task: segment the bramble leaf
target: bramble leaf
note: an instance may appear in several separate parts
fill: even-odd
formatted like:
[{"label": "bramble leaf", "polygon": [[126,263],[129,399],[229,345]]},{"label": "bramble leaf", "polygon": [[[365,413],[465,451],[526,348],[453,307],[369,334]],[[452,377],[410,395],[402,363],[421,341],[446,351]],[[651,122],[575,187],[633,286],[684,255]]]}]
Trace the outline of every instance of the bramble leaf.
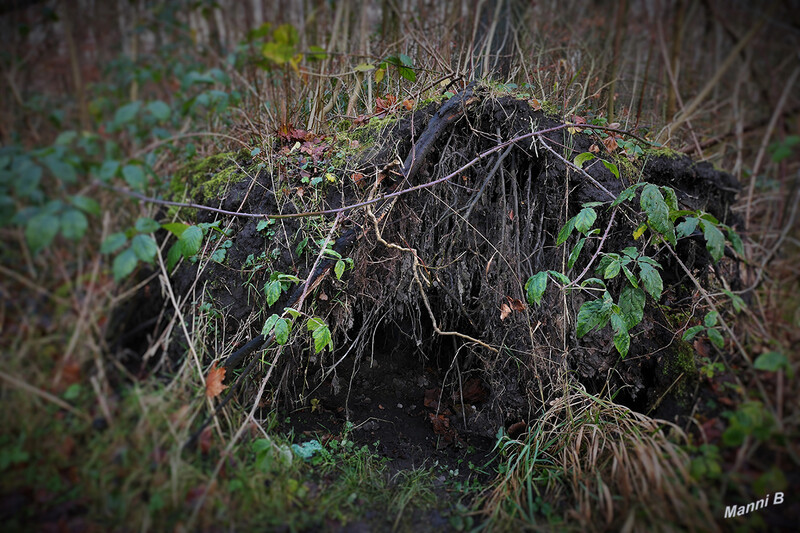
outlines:
[{"label": "bramble leaf", "polygon": [[526,298],[529,304],[534,304],[539,305],[547,286],[548,277],[547,276],[547,272],[542,271],[530,277],[527,281],[525,286]]},{"label": "bramble leaf", "polygon": [[690,341],[699,333],[705,329],[705,326],[701,325],[696,325],[686,330],[686,331],[682,337],[682,340],[686,341]]},{"label": "bramble leaf", "polygon": [[26,225],[25,232],[26,240],[33,254],[37,253],[42,249],[50,245],[58,232],[59,228],[59,219],[54,215],[46,213],[41,213],[29,219]]},{"label": "bramble leaf", "polygon": [[674,247],[676,243],[675,229],[669,218],[669,208],[663,197],[661,192],[658,186],[651,184],[647,184],[642,191],[640,201],[641,207],[648,217],[648,221],[651,227],[666,238]]},{"label": "bramble leaf", "polygon": [[161,225],[156,221],[151,218],[147,217],[140,217],[135,224],[135,229],[140,233],[152,233],[161,229]]},{"label": "bramble leaf", "polygon": [[706,242],[706,247],[715,262],[720,260],[724,253],[724,236],[715,223],[702,219],[699,222],[703,231]]},{"label": "bramble leaf", "polygon": [[136,255],[133,250],[129,247],[114,258],[112,269],[114,278],[117,282],[128,276],[136,267],[138,260]]},{"label": "bramble leaf", "polygon": [[281,281],[275,280],[269,282],[265,284],[264,289],[265,294],[267,301],[268,306],[272,306],[280,297],[282,292],[282,286]]},{"label": "bramble leaf", "polygon": [[189,226],[180,235],[179,240],[181,243],[181,251],[184,257],[188,259],[190,257],[197,254],[202,243],[203,234],[201,229],[197,226]]},{"label": "bramble leaf", "polygon": [[62,235],[66,238],[72,240],[78,240],[82,238],[88,228],[88,221],[83,213],[76,209],[68,209],[60,216],[60,227]]},{"label": "bramble leaf", "polygon": [[144,262],[151,263],[153,262],[158,251],[158,247],[151,235],[139,234],[132,239],[131,248],[138,259]]},{"label": "bramble leaf", "polygon": [[642,289],[629,285],[625,285],[620,293],[619,302],[627,328],[630,330],[641,322],[646,301],[645,293]]},{"label": "bramble leaf", "polygon": [[587,233],[591,228],[597,217],[596,211],[592,208],[583,208],[576,216],[574,226],[580,233]]},{"label": "bramble leaf", "polygon": [[104,254],[112,253],[118,250],[127,243],[127,236],[123,232],[118,232],[110,235],[103,241],[100,252]]},{"label": "bramble leaf", "polygon": [[567,268],[572,269],[586,241],[586,237],[580,239],[571,252],[568,261]]},{"label": "bramble leaf", "polygon": [[575,227],[576,221],[576,217],[571,217],[565,224],[559,232],[556,243],[557,246],[562,244],[568,239],[572,232]]},{"label": "bramble leaf", "polygon": [[586,152],[579,154],[575,157],[573,161],[576,167],[582,169],[585,162],[586,162],[595,158],[594,154],[590,152]]},{"label": "bramble leaf", "polygon": [[644,286],[644,289],[657,301],[660,299],[663,288],[663,282],[661,276],[655,268],[649,264],[644,262],[639,262],[640,274],[640,278]]}]

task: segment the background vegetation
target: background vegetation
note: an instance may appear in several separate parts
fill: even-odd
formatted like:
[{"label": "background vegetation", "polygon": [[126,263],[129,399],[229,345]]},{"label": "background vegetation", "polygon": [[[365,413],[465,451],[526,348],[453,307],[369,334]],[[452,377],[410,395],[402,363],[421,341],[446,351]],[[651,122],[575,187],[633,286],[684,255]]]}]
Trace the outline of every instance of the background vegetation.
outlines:
[{"label": "background vegetation", "polygon": [[[718,523],[725,506],[796,485],[798,478],[797,354],[800,343],[800,280],[797,262],[800,122],[798,94],[800,32],[791,6],[777,1],[764,9],[747,2],[525,2],[521,1],[427,2],[421,0],[264,2],[255,1],[7,2],[0,8],[2,90],[0,94],[1,341],[0,515],[9,527],[139,530],[288,527],[302,530],[389,519],[388,527],[437,526],[431,515],[458,531],[482,523],[500,529],[531,525],[601,529],[615,522],[613,499],[627,486],[641,503],[630,523],[654,511],[662,494],[680,501],[706,500]],[[721,286],[713,301],[734,302],[723,316],[732,329],[716,341],[717,319],[703,303],[696,310],[697,333],[715,343],[695,342],[697,366],[725,409],[720,417],[697,419],[680,445],[663,443],[648,419],[573,390],[563,404],[609,439],[625,435],[642,454],[624,465],[629,478],[593,485],[543,474],[565,466],[592,473],[608,466],[591,461],[591,447],[547,413],[527,440],[499,439],[494,482],[465,484],[437,467],[395,473],[367,447],[356,445],[346,432],[325,444],[275,431],[275,414],[253,425],[251,406],[226,411],[193,452],[181,449],[193,426],[210,412],[214,400],[205,398],[210,367],[196,353],[176,370],[140,361],[163,357],[163,339],[149,339],[142,355],[118,351],[115,313],[132,294],[153,289],[152,279],[166,280],[173,261],[195,257],[204,238],[224,253],[225,234],[212,228],[167,226],[160,207],[131,194],[165,197],[178,170],[209,156],[246,150],[259,168],[276,171],[275,139],[299,129],[323,135],[341,132],[393,107],[412,107],[451,90],[450,81],[483,79],[498,93],[510,93],[572,121],[616,126],[731,172],[742,186],[737,212],[743,220],[743,290],[732,296]],[[222,318],[209,312],[205,320],[183,325],[196,347],[211,345]],[[606,135],[606,146],[636,158],[637,145],[624,136]],[[177,235],[163,250],[152,235],[163,227]],[[687,485],[669,472],[691,475],[693,493],[669,488]],[[762,515],[752,514],[738,526],[764,526]],[[533,482],[556,486],[544,500]],[[455,496],[446,502],[436,496],[444,491]],[[180,313],[171,303],[163,313]]]}]

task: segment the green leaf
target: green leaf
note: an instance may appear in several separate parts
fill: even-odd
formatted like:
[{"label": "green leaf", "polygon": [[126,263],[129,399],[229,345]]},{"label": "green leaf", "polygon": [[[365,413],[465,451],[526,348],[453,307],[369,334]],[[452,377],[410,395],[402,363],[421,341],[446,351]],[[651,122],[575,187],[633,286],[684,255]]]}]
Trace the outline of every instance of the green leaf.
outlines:
[{"label": "green leaf", "polygon": [[118,250],[127,243],[127,236],[122,232],[118,232],[110,235],[104,240],[101,246],[100,252],[104,254],[112,253]]},{"label": "green leaf", "polygon": [[698,219],[694,217],[686,217],[685,220],[677,225],[676,228],[677,237],[682,238],[686,237],[692,234],[695,230],[698,224]]},{"label": "green leaf", "polygon": [[102,181],[107,182],[116,176],[118,171],[120,167],[120,163],[115,160],[108,159],[104,160],[98,172],[98,178]]},{"label": "green leaf", "polygon": [[739,313],[740,312],[747,307],[743,299],[738,295],[733,293],[727,289],[723,289],[723,293],[727,295],[731,299],[733,307],[735,312]]},{"label": "green leaf", "polygon": [[125,181],[135,190],[141,191],[144,190],[146,183],[145,173],[140,165],[125,165],[122,169],[122,174]]},{"label": "green leaf", "polygon": [[181,251],[181,244],[179,241],[172,244],[168,251],[167,258],[166,267],[168,272],[171,272],[182,256]]},{"label": "green leaf", "polygon": [[307,326],[308,331],[314,331],[319,328],[325,325],[324,321],[318,317],[311,317],[307,322],[306,326]]},{"label": "green leaf", "polygon": [[128,276],[136,268],[138,261],[137,257],[132,248],[128,248],[114,258],[112,269],[115,281],[118,282]]},{"label": "green leaf", "polygon": [[575,227],[576,217],[571,217],[566,223],[559,232],[556,243],[557,246],[563,244],[568,239]]},{"label": "green leaf", "polygon": [[743,243],[739,235],[731,228],[727,228],[728,240],[730,241],[733,248],[736,253],[743,257],[744,257],[744,252]]},{"label": "green leaf", "polygon": [[582,169],[584,163],[595,158],[594,154],[589,152],[585,152],[578,155],[574,158],[574,165],[580,169]]},{"label": "green leaf", "polygon": [[567,285],[567,284],[571,283],[570,279],[565,275],[557,271],[551,270],[549,270],[548,273],[557,280],[563,284]]},{"label": "green leaf", "polygon": [[592,226],[597,218],[597,214],[593,208],[583,208],[578,214],[575,218],[575,222],[574,227],[580,232],[585,234]]},{"label": "green leaf", "polygon": [[179,240],[182,244],[181,250],[184,257],[188,259],[190,257],[197,254],[201,246],[203,237],[202,230],[197,226],[189,226],[180,235]]},{"label": "green leaf", "polygon": [[331,333],[327,325],[323,324],[323,325],[317,328],[313,331],[312,336],[314,340],[314,345],[315,353],[321,352],[326,346],[330,345],[332,349],[332,344]]},{"label": "green leaf", "polygon": [[138,232],[143,233],[152,233],[157,231],[161,228],[161,224],[151,218],[147,217],[140,217],[135,224],[135,228]]},{"label": "green leaf", "polygon": [[51,174],[58,180],[71,184],[77,182],[77,174],[74,167],[55,154],[51,154],[41,159],[42,161],[48,168]]},{"label": "green leaf", "polygon": [[113,120],[113,126],[118,127],[133,120],[141,107],[141,102],[137,101],[134,101],[117,109]]},{"label": "green leaf", "polygon": [[91,198],[79,195],[75,195],[70,198],[71,202],[74,206],[88,214],[95,215],[100,215],[100,208],[99,203],[95,200]]},{"label": "green leaf", "polygon": [[585,302],[581,307],[578,314],[576,331],[579,339],[597,327],[602,327],[609,319],[611,315],[611,305],[603,299],[596,299],[596,300]]},{"label": "green leaf", "polygon": [[158,247],[153,238],[149,235],[139,234],[132,238],[131,248],[138,259],[144,262],[151,263],[153,262],[158,251]]},{"label": "green leaf", "polygon": [[160,226],[168,231],[178,238],[180,238],[185,230],[191,226],[183,223],[175,222],[173,223],[166,223]]},{"label": "green leaf", "polygon": [[282,345],[287,343],[289,337],[290,329],[290,323],[286,319],[282,318],[276,322],[275,327],[275,338],[277,343]]},{"label": "green leaf", "polygon": [[633,288],[638,288],[639,286],[636,279],[634,275],[629,269],[627,266],[623,266],[622,269],[624,274]]},{"label": "green leaf", "polygon": [[262,50],[262,54],[265,58],[274,63],[280,65],[288,63],[296,53],[294,46],[277,42],[268,42],[263,45]]},{"label": "green leaf", "polygon": [[602,161],[602,162],[607,169],[618,179],[620,179],[620,175],[619,170],[616,164],[603,160]]},{"label": "green leaf", "polygon": [[618,275],[621,269],[621,263],[619,257],[613,259],[606,268],[603,275],[604,279],[612,279]]},{"label": "green leaf", "polygon": [[670,210],[676,212],[679,210],[677,196],[673,188],[665,186],[662,186],[661,189],[665,197],[665,201]]},{"label": "green leaf", "polygon": [[630,346],[630,335],[625,320],[619,314],[613,314],[611,317],[612,328],[615,333],[613,339],[615,347],[622,358],[625,358],[628,353]]},{"label": "green leaf", "polygon": [[580,239],[573,249],[569,256],[567,268],[572,269],[586,241],[586,237]]},{"label": "green leaf", "polygon": [[539,305],[547,286],[548,277],[546,272],[542,271],[529,278],[525,285],[526,297],[529,304],[534,304]]},{"label": "green leaf", "polygon": [[710,328],[706,330],[706,331],[709,338],[714,345],[721,349],[724,349],[725,342],[723,337],[720,331],[714,328]]},{"label": "green leaf", "polygon": [[13,183],[14,189],[18,197],[29,198],[39,193],[39,186],[43,172],[41,167],[29,161],[25,161],[17,170],[17,176]]},{"label": "green leaf", "polygon": [[627,247],[622,250],[622,253],[632,259],[636,259],[639,255],[638,251],[636,247],[630,246],[632,247]]},{"label": "green leaf", "polygon": [[706,242],[706,247],[715,262],[720,260],[724,253],[724,236],[717,226],[717,225],[706,220],[700,220],[700,225],[703,231]]},{"label": "green leaf", "polygon": [[299,42],[299,35],[297,29],[291,24],[283,24],[275,28],[273,35],[274,42],[276,42],[293,46]]},{"label": "green leaf", "polygon": [[54,215],[46,213],[41,213],[29,219],[26,224],[25,233],[26,240],[33,254],[37,253],[42,249],[50,245],[59,230],[59,219]]},{"label": "green leaf", "polygon": [[754,368],[765,371],[775,372],[781,369],[790,369],[789,361],[785,355],[777,351],[769,351],[758,356],[754,362]]},{"label": "green leaf", "polygon": [[644,309],[646,300],[645,293],[642,289],[629,285],[625,285],[621,291],[619,299],[619,305],[622,311],[628,331],[639,324],[643,318]]},{"label": "green leaf", "polygon": [[648,221],[651,227],[666,238],[674,246],[676,243],[675,228],[669,218],[669,209],[658,186],[651,184],[646,184],[641,194],[640,203],[642,208],[648,216]]},{"label": "green leaf", "polygon": [[716,311],[710,311],[705,315],[704,320],[704,325],[709,328],[714,326],[718,323],[719,313]]},{"label": "green leaf", "polygon": [[88,228],[88,221],[83,213],[76,209],[69,209],[61,214],[60,220],[61,232],[64,237],[71,240],[78,240],[82,238]]},{"label": "green leaf", "polygon": [[612,202],[611,206],[615,207],[623,202],[630,200],[634,197],[637,188],[645,184],[643,183],[639,183],[627,188],[618,195],[616,199]]},{"label": "green leaf", "polygon": [[599,286],[605,289],[607,288],[605,282],[602,280],[598,278],[589,278],[581,282],[581,287],[586,287],[586,286],[594,284]]},{"label": "green leaf", "polygon": [[340,280],[345,269],[345,262],[342,260],[338,260],[335,265],[334,270],[336,277],[336,278]]},{"label": "green leaf", "polygon": [[640,274],[640,278],[644,286],[644,289],[657,301],[660,299],[663,288],[663,282],[661,276],[655,268],[646,262],[639,262]]},{"label": "green leaf", "polygon": [[704,325],[696,325],[686,330],[686,331],[682,337],[682,341],[691,341],[695,336],[701,332],[706,329]]},{"label": "green leaf", "polygon": [[268,306],[272,306],[280,298],[282,291],[282,285],[280,281],[277,280],[266,283],[264,287],[264,291],[266,296]]},{"label": "green leaf", "polygon": [[361,72],[366,72],[371,71],[375,69],[375,65],[374,65],[370,63],[361,63],[354,67],[354,71]]},{"label": "green leaf", "polygon": [[171,115],[171,108],[164,102],[160,100],[156,100],[149,103],[146,107],[149,112],[159,121],[165,121],[169,119]]}]

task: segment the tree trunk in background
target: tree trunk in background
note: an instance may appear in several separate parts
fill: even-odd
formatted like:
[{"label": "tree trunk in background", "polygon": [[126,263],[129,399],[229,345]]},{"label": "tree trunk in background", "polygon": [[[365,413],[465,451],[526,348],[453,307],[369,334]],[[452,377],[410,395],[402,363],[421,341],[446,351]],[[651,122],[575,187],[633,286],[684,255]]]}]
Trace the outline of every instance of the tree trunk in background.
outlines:
[{"label": "tree trunk in background", "polygon": [[616,16],[612,54],[612,61],[608,72],[607,83],[608,87],[607,92],[607,107],[608,123],[614,122],[615,110],[615,93],[617,74],[619,66],[621,46],[627,25],[626,21],[628,9],[628,0],[620,0],[618,4]]},{"label": "tree trunk in background", "polygon": [[[687,4],[686,0],[678,0],[675,17],[673,21],[672,44],[670,54],[670,65],[677,85],[679,77],[679,73],[678,69],[680,60],[680,55],[682,47],[684,21]],[[674,117],[676,110],[677,92],[668,81],[665,85],[668,89],[667,99],[665,111],[665,121],[671,121]]]}]

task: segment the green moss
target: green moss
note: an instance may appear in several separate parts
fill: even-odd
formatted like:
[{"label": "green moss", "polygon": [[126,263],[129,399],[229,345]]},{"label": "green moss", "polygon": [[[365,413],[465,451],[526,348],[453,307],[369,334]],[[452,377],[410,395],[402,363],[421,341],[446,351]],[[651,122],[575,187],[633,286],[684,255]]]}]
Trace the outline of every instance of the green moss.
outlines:
[{"label": "green moss", "polygon": [[695,352],[691,343],[682,340],[677,342],[677,346],[675,352],[670,356],[665,357],[662,369],[663,381],[666,387],[671,386],[673,382],[677,381],[670,391],[677,402],[684,408],[690,408],[689,402],[691,402],[694,387],[699,377],[699,372],[696,365],[695,358]]},{"label": "green moss", "polygon": [[650,148],[645,151],[645,155],[649,157],[664,157],[672,159],[677,159],[685,156],[685,154],[674,150],[667,147],[660,147],[656,148]]},{"label": "green moss", "polygon": [[205,201],[224,194],[230,184],[236,181],[235,174],[240,169],[235,160],[240,155],[235,152],[227,152],[192,161],[184,166],[176,173],[171,182],[170,189],[175,196],[183,196],[198,201]]}]

